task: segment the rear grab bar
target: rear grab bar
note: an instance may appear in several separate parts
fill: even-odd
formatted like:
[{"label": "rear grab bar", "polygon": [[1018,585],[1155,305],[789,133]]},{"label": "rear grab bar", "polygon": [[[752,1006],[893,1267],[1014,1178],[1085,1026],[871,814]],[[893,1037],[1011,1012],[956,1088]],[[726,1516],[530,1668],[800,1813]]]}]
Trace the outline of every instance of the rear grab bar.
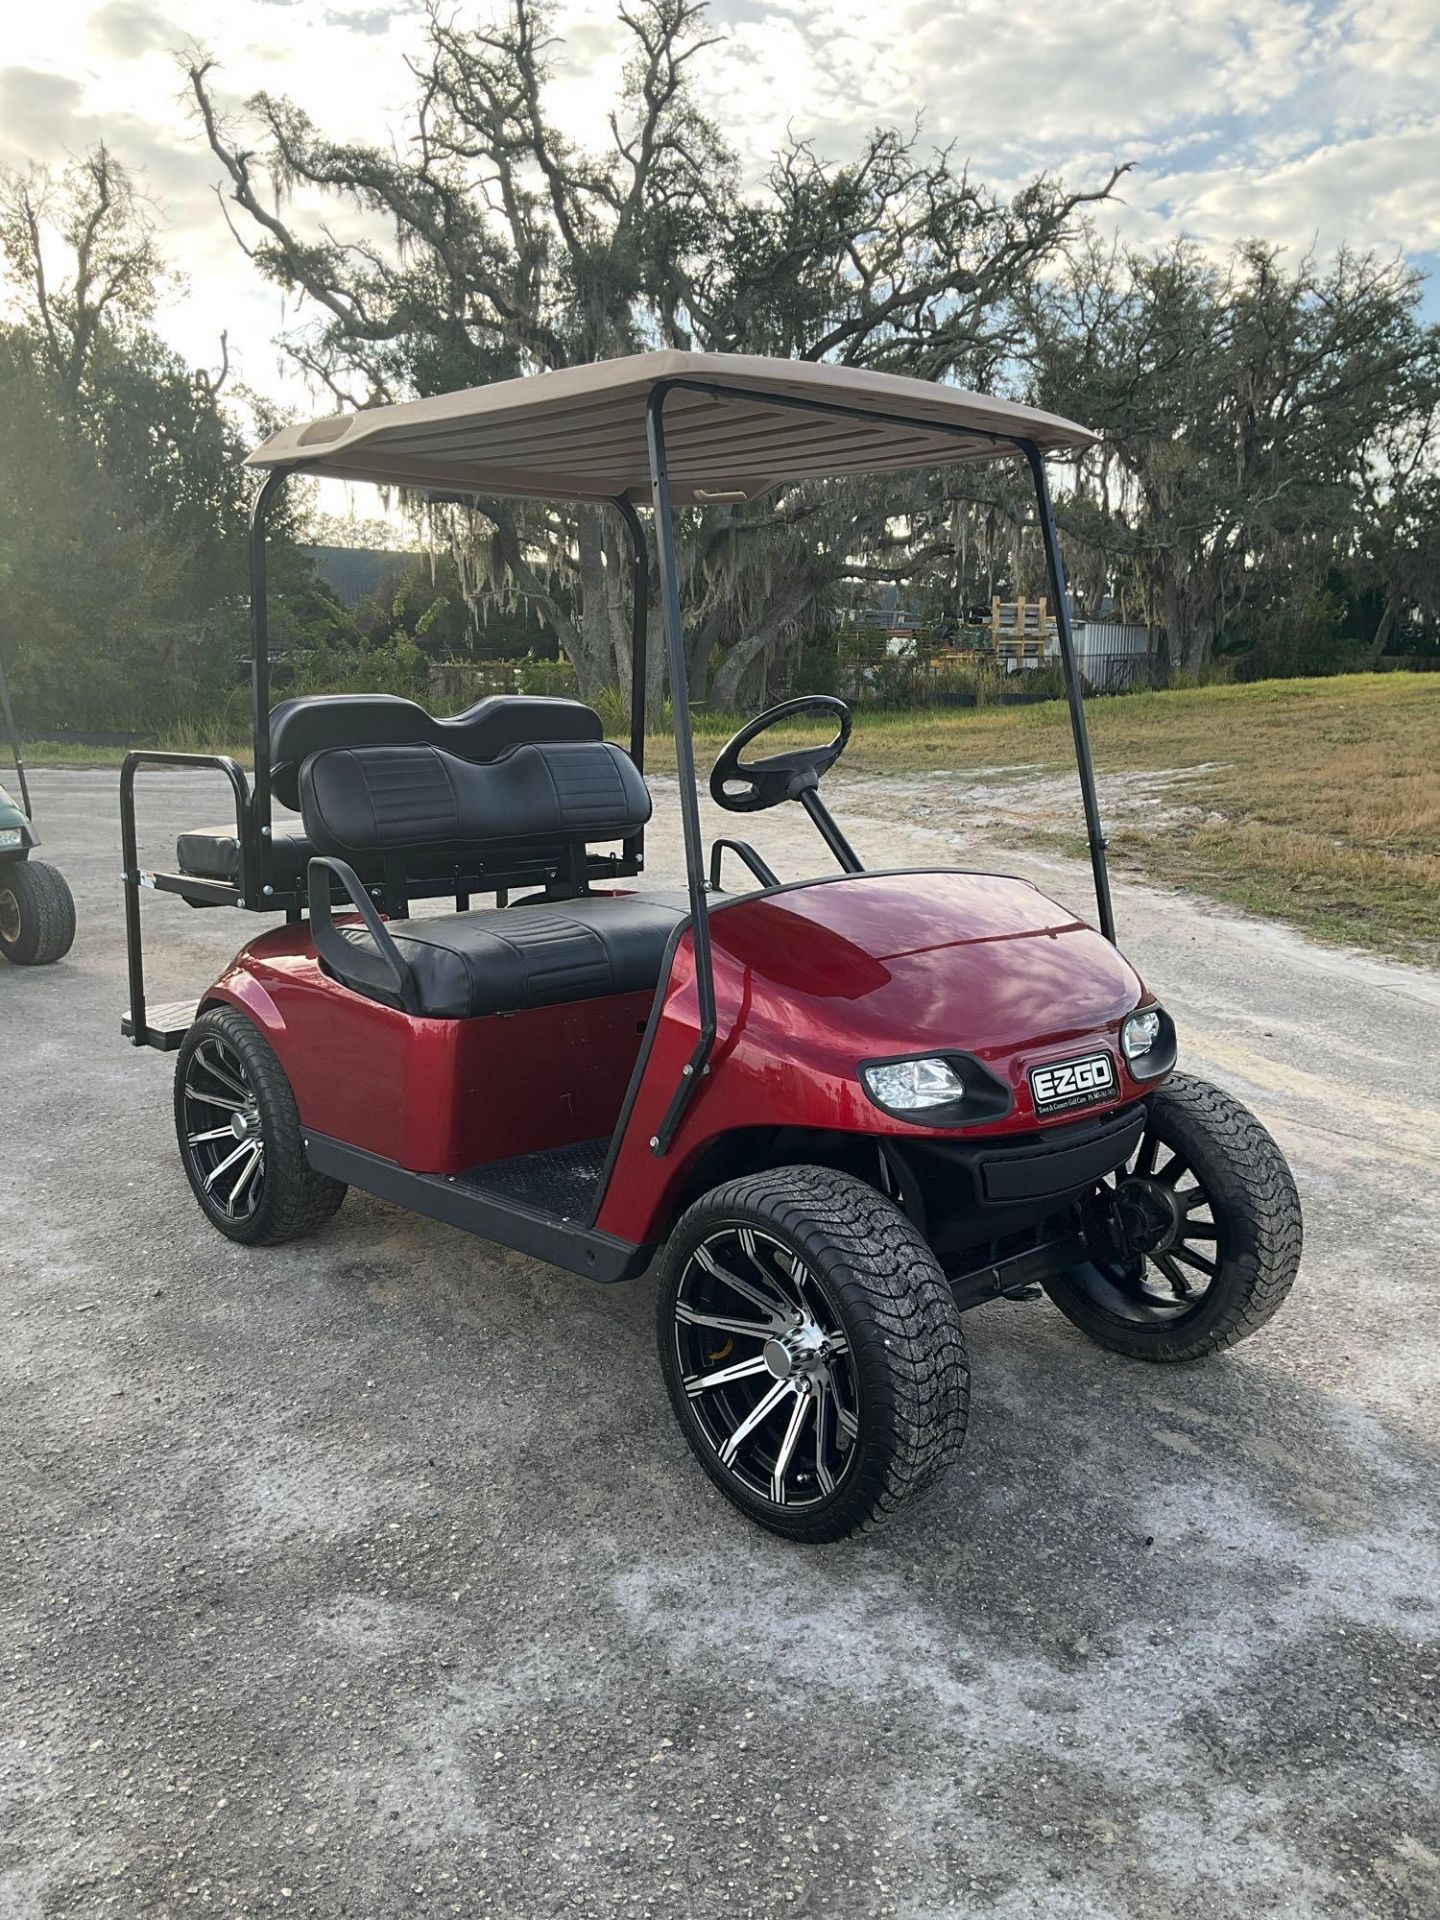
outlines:
[{"label": "rear grab bar", "polygon": [[[318,956],[342,985],[372,988],[396,996],[404,1013],[418,1017],[421,1005],[415,978],[358,875],[345,861],[326,856],[313,856],[307,864],[308,900],[312,941]],[[337,878],[374,944],[372,952],[345,939],[333,920],[329,876]]]}]

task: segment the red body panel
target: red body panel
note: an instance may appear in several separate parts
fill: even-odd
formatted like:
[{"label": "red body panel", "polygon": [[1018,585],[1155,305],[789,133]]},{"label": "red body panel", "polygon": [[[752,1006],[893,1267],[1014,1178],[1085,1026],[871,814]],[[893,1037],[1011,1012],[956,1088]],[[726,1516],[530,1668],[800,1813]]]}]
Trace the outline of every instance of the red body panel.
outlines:
[{"label": "red body panel", "polygon": [[615,1126],[653,997],[650,991],[471,1020],[414,1019],[341,986],[321,971],[304,924],[271,930],[246,946],[205,998],[242,1008],[266,1031],[291,1082],[304,1125],[418,1172],[453,1173],[497,1159],[610,1134]]},{"label": "red body panel", "polygon": [[[634,1108],[596,1225],[618,1239],[643,1245],[665,1234],[689,1168],[709,1143],[738,1128],[781,1126],[921,1138],[955,1138],[957,1131],[997,1135],[1074,1122],[1074,1112],[1037,1119],[1026,1079],[1031,1066],[1106,1046],[1117,1064],[1116,1094],[1086,1111],[1101,1113],[1143,1092],[1120,1056],[1117,1025],[1144,997],[1139,977],[1101,936],[1021,880],[949,871],[848,876],[716,905],[711,917],[718,1022],[715,1051],[668,1154],[657,1158],[648,1147],[699,1036],[691,937],[680,942]],[[267,1031],[292,1082],[304,1125],[417,1171],[442,1173],[610,1133],[616,1124],[653,995],[647,992],[464,1021],[413,1019],[340,986],[320,970],[305,925],[272,929],[242,951],[206,999],[242,1007]],[[1013,1111],[972,1130],[930,1128],[887,1115],[864,1095],[857,1068],[868,1059],[958,1050],[980,1058],[1014,1093]]]},{"label": "red body panel", "polygon": [[689,1163],[714,1138],[742,1126],[783,1125],[912,1137],[956,1138],[957,1130],[917,1125],[885,1114],[868,1099],[858,1079],[860,1062],[891,1056],[957,1049],[976,1056],[1013,1089],[1013,1112],[967,1132],[997,1135],[1074,1122],[1073,1111],[1042,1121],[1035,1114],[1026,1077],[1031,1066],[1106,1046],[1117,1063],[1117,1092],[1086,1112],[1104,1113],[1141,1092],[1119,1058],[1117,1024],[1143,997],[1141,981],[1111,945],[1026,882],[992,876],[939,872],[852,876],[738,901],[711,914],[719,1036],[710,1066],[663,1161],[648,1148],[699,1032],[689,936],[680,945],[644,1081],[596,1224],[619,1238],[646,1242],[664,1232]]}]

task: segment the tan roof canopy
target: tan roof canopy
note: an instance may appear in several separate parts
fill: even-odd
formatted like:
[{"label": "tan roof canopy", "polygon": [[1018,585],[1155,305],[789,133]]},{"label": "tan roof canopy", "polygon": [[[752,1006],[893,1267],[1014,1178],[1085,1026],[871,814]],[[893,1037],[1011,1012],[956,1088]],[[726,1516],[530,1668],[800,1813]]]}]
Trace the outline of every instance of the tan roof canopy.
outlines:
[{"label": "tan roof canopy", "polygon": [[[920,380],[826,364],[748,356],[666,351],[596,363],[286,427],[249,456],[249,467],[303,466],[308,472],[421,490],[587,500],[650,498],[645,411],[650,392],[662,381],[688,381],[739,389],[742,397],[677,390],[665,402],[664,422],[672,495],[677,504],[757,495],[784,481],[989,460],[1014,451],[1008,440],[1027,438],[1046,451],[1085,448],[1096,436],[1072,422],[1034,409]],[[876,417],[865,420],[782,404],[787,399],[855,409]]]}]

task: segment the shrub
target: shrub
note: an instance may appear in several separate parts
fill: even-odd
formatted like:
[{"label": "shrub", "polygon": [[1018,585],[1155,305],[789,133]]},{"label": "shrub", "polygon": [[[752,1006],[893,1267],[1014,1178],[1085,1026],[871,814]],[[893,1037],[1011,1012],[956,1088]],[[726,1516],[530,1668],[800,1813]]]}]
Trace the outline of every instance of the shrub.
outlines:
[{"label": "shrub", "polygon": [[516,666],[516,683],[520,693],[545,696],[575,696],[577,689],[576,672],[567,660],[543,659],[529,652]]}]

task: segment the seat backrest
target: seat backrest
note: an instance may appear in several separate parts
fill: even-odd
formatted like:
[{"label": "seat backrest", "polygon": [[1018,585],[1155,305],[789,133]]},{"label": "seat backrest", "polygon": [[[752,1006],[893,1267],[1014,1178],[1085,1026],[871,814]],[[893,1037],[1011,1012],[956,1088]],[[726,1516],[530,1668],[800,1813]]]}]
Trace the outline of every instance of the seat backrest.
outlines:
[{"label": "seat backrest", "polygon": [[486,762],[471,761],[431,745],[330,748],[309,754],[299,767],[298,798],[305,831],[319,851],[352,862],[356,856],[455,849],[457,856],[519,846],[564,848],[624,838],[649,820],[652,805],[643,779],[626,752],[605,741],[526,742]]},{"label": "seat backrest", "polygon": [[601,741],[603,725],[593,709],[576,700],[524,695],[490,695],[459,715],[437,719],[411,700],[389,695],[304,696],[279,703],[271,712],[272,791],[282,804],[297,809],[299,769],[309,755],[331,748],[363,748],[387,746],[432,746],[466,760],[489,761],[523,742]]}]

